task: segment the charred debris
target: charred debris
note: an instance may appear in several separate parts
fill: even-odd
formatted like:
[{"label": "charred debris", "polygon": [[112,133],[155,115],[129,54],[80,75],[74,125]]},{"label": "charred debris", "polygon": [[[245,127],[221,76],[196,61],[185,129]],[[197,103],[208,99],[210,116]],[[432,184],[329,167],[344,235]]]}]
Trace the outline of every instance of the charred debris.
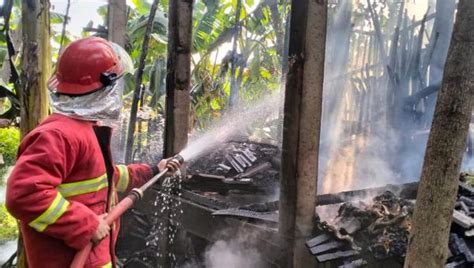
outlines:
[{"label": "charred debris", "polygon": [[[402,265],[406,252],[409,233],[411,229],[411,218],[414,208],[415,196],[408,198],[402,198],[396,193],[388,190],[370,199],[345,202],[336,206],[326,206],[318,207],[319,217],[316,226],[318,235],[305,244],[318,261],[322,263],[332,260],[339,260],[341,267],[357,267],[376,262],[397,264]],[[470,176],[462,173],[456,203],[456,208],[453,212],[453,223],[451,229],[449,248],[451,254],[446,267],[471,267],[474,263],[474,243],[473,239],[474,233],[474,189],[464,181]],[[333,209],[338,209],[335,217],[327,211]]]}]

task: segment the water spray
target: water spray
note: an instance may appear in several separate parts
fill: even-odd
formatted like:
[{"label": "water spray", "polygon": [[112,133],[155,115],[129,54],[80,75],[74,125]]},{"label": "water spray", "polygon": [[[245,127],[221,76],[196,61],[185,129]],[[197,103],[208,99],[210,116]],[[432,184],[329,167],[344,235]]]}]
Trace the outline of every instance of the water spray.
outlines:
[{"label": "water spray", "polygon": [[[169,170],[170,169],[166,168],[160,172],[139,188],[135,188],[131,190],[129,194],[112,209],[108,214],[105,219],[106,223],[110,226],[122,215],[130,208],[132,207],[135,202],[143,198],[144,192],[153,185],[161,179],[165,177]],[[76,253],[72,262],[70,266],[72,268],[83,268],[86,262],[91,251],[93,246],[92,241],[84,248]],[[180,154],[176,154],[171,160],[177,160],[181,165],[185,160]]]}]

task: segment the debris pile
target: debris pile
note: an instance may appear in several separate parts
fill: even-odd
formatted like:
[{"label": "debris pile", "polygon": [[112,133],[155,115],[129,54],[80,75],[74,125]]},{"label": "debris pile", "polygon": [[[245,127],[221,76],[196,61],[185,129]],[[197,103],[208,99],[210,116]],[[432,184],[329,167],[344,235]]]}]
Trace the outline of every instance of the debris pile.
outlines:
[{"label": "debris pile", "polygon": [[273,190],[278,182],[279,170],[279,151],[277,147],[272,145],[260,143],[246,142],[238,142],[234,141],[225,144],[211,152],[209,155],[201,157],[190,163],[188,169],[188,179],[185,183],[185,187],[195,190],[214,192],[226,193],[231,190],[235,191],[252,192],[265,192]]},{"label": "debris pile", "polygon": [[[411,228],[411,219],[414,209],[414,200],[400,198],[391,191],[386,191],[374,197],[370,203],[361,201],[346,202],[336,206],[329,206],[325,209],[319,209],[321,216],[317,224],[319,235],[306,242],[306,246],[319,262],[324,262],[338,259],[342,264],[359,263],[392,259],[399,263],[403,263],[407,248],[408,239]],[[474,230],[474,189],[466,184],[460,183],[456,205],[453,215],[453,223],[450,238],[449,248],[451,253],[446,267],[464,267],[462,265],[474,263],[474,242],[472,238]],[[337,209],[337,215],[330,215],[329,210]]]},{"label": "debris pile", "polygon": [[[449,247],[451,255],[449,259],[450,267],[457,267],[462,264],[467,263],[474,264],[474,188],[467,184],[461,183],[458,192],[458,197],[453,214],[453,220],[452,231],[450,235],[450,240]],[[465,174],[461,174],[461,181],[465,181],[466,177],[472,176]]]},{"label": "debris pile", "polygon": [[410,219],[414,206],[413,202],[403,199],[398,198],[395,194],[388,190],[372,199],[372,204],[367,204],[361,201],[357,204],[349,202],[342,204],[339,208],[337,217],[330,223],[324,223],[326,229],[332,232],[338,239],[348,241],[353,249],[360,251],[367,250],[371,252],[376,259],[383,259],[391,257],[402,257],[405,255],[408,236],[411,224]]}]

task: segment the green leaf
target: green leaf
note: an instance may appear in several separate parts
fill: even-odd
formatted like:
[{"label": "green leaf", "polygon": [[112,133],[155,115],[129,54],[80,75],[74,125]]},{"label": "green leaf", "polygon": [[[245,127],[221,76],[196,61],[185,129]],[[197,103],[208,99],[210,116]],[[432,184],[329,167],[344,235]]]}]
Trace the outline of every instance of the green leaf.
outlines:
[{"label": "green leaf", "polygon": [[131,2],[133,3],[137,11],[141,14],[148,14],[151,7],[151,5],[145,0],[132,0]]},{"label": "green leaf", "polygon": [[219,105],[219,100],[218,98],[214,98],[213,100],[212,98],[211,104],[211,108],[214,110],[220,110],[221,108],[220,103]]},{"label": "green leaf", "polygon": [[50,23],[53,24],[62,24],[64,22],[65,16],[66,15],[55,12],[50,12]]},{"label": "green leaf", "polygon": [[262,67],[260,69],[260,74],[262,78],[269,80],[272,78],[272,75],[266,68]]}]

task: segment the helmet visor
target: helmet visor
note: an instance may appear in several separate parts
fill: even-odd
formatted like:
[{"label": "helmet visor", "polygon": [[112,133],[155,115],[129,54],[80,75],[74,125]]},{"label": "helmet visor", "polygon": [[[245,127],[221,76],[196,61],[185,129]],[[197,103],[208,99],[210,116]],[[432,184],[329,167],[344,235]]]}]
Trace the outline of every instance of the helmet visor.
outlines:
[{"label": "helmet visor", "polygon": [[133,62],[129,54],[119,45],[113,42],[110,42],[110,43],[114,50],[119,60],[120,64],[123,69],[124,70],[122,74],[117,74],[120,76],[128,72],[128,73],[132,74],[134,73],[134,69]]}]

